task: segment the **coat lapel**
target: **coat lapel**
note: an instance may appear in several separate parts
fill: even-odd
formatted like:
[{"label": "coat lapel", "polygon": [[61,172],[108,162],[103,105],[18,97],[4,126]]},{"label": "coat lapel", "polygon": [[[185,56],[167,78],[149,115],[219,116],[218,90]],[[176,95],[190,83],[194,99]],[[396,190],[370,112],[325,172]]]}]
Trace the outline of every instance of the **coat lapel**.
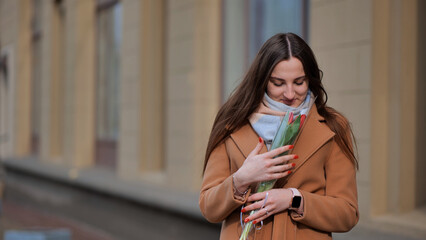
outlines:
[{"label": "coat lapel", "polygon": [[[314,105],[311,110],[301,131],[295,142],[293,151],[292,152],[297,154],[300,158],[296,160],[296,167],[293,171],[293,173],[299,169],[312,155],[335,135],[324,122],[324,118],[318,114],[316,106]],[[259,137],[249,123],[248,123],[235,132],[231,134],[231,138],[243,156],[243,161],[244,161],[257,144]],[[262,153],[267,151],[265,144],[260,152]],[[242,162],[237,164],[241,167]]]},{"label": "coat lapel", "polygon": [[[258,143],[259,139],[259,137],[250,124],[251,123],[248,123],[235,132],[231,134],[231,138],[245,159],[246,159],[249,154],[251,153]],[[264,144],[260,152],[263,153],[267,151],[266,145]],[[239,167],[240,166],[242,165],[242,161],[241,163],[237,163]]]},{"label": "coat lapel", "polygon": [[295,142],[294,146],[295,146],[292,152],[297,154],[299,156],[299,160],[297,160],[297,165],[293,172],[294,172],[299,168],[321,147],[332,138],[334,137],[335,133],[331,131],[324,121],[325,121],[323,117],[318,114],[315,104],[311,110],[306,121],[306,123]]}]

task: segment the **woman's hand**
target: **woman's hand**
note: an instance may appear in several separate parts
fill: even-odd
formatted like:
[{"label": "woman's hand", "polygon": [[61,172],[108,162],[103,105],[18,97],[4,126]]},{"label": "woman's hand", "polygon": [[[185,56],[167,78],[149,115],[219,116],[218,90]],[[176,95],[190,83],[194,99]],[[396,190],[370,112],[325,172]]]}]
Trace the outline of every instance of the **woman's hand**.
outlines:
[{"label": "woman's hand", "polygon": [[251,184],[276,179],[283,178],[291,173],[290,169],[294,168],[295,164],[285,164],[290,160],[299,158],[298,156],[293,154],[274,158],[276,156],[293,148],[293,146],[289,145],[278,148],[262,154],[259,153],[263,146],[263,139],[259,137],[259,143],[255,148],[248,156],[241,167],[234,174],[234,184],[238,191],[242,192],[250,186]]},{"label": "woman's hand", "polygon": [[[256,224],[270,216],[288,209],[291,201],[292,195],[292,191],[289,189],[272,189],[267,191],[259,193],[255,193],[248,198],[248,202],[253,202],[253,203],[243,208],[241,212],[249,212],[253,210],[258,210],[258,211],[244,220],[246,222],[253,221],[253,224]],[[265,202],[266,195],[267,198]]]}]

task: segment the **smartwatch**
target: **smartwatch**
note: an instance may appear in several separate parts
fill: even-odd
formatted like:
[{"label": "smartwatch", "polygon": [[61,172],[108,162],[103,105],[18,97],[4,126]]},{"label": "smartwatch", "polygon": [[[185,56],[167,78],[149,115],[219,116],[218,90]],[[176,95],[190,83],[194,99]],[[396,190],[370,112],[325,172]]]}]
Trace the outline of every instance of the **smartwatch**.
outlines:
[{"label": "smartwatch", "polygon": [[301,194],[300,193],[297,189],[293,188],[290,188],[293,194],[292,200],[289,207],[289,210],[292,210],[297,211],[301,204],[302,198]]}]

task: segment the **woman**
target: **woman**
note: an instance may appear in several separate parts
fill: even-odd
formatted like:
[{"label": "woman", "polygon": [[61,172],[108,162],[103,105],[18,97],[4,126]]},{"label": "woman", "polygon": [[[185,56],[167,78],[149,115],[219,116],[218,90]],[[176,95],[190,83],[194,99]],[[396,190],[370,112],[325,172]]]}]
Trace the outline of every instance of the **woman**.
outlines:
[{"label": "woman", "polygon": [[[358,212],[356,178],[357,161],[352,147],[353,135],[348,121],[339,113],[326,105],[327,95],[321,82],[321,74],[311,48],[296,34],[288,33],[274,35],[263,45],[242,82],[217,114],[208,143],[205,159],[203,180],[199,203],[201,211],[209,222],[222,222],[221,239],[239,239],[242,229],[240,220],[246,222],[252,221],[258,227],[250,233],[256,239],[332,239],[331,232],[347,232],[358,222]],[[285,146],[269,151],[270,144],[282,118],[288,111],[297,114],[306,109],[311,109],[293,146]],[[255,193],[256,186],[259,182],[278,179],[273,189],[265,192]],[[275,157],[290,150],[291,154]],[[252,210],[258,210],[254,215],[248,215]]]}]

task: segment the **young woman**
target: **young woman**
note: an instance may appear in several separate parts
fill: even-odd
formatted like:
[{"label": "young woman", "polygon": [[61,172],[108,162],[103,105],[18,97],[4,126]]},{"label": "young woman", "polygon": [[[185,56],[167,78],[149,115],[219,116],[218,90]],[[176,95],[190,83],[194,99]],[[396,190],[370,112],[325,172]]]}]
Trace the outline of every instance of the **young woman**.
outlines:
[{"label": "young woman", "polygon": [[[322,73],[319,69],[313,52],[303,39],[292,33],[274,35],[263,45],[243,80],[217,114],[208,143],[205,159],[203,180],[199,203],[201,211],[209,222],[222,222],[221,239],[239,239],[242,231],[241,222],[252,222],[258,226],[249,234],[256,239],[332,239],[331,233],[349,231],[358,222],[358,212],[356,178],[356,171],[358,164],[352,145],[353,135],[348,121],[334,109],[327,106],[327,95],[321,82]],[[309,112],[294,146],[285,146],[268,151],[284,115],[292,111],[296,116],[305,110]],[[265,192],[255,193],[258,182],[277,179],[274,189]],[[289,149],[291,154],[275,157]],[[252,210],[257,210],[256,214],[248,215]]]}]

